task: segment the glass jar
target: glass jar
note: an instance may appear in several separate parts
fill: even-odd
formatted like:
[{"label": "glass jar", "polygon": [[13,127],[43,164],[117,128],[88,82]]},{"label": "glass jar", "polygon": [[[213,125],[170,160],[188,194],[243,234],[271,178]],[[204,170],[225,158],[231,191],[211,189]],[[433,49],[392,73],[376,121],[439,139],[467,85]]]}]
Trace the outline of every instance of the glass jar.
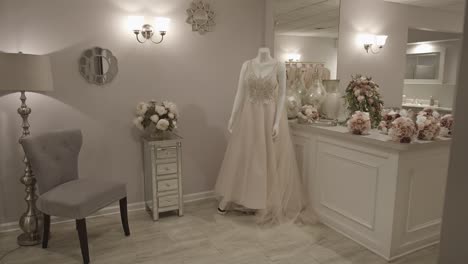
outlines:
[{"label": "glass jar", "polygon": [[287,90],[286,99],[286,106],[288,119],[295,119],[300,110],[301,106],[302,106],[301,101],[301,97],[297,91],[298,90],[293,89],[289,89]]},{"label": "glass jar", "polygon": [[326,97],[327,93],[323,85],[321,80],[319,78],[315,78],[311,86],[308,88],[304,98],[303,97],[303,101],[305,104],[314,106],[317,110],[321,111],[321,107]]}]

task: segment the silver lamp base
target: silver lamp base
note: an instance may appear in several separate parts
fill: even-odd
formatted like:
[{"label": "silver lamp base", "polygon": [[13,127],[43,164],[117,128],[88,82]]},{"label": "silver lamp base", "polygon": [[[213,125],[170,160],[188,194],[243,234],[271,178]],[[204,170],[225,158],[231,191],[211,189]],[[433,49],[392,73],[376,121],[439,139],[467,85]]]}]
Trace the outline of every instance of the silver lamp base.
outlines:
[{"label": "silver lamp base", "polygon": [[[18,246],[31,246],[39,244],[41,240],[42,214],[36,207],[36,202],[37,198],[36,191],[36,180],[32,171],[30,163],[25,156],[23,161],[25,165],[24,175],[23,175],[20,180],[23,185],[24,183],[26,195],[24,199],[27,204],[27,211],[20,217],[19,225],[23,232],[17,239]],[[22,126],[23,130],[21,139],[30,135],[28,119],[31,109],[26,104],[26,99],[25,92],[22,90],[20,99],[22,103],[18,111],[23,121]]]}]

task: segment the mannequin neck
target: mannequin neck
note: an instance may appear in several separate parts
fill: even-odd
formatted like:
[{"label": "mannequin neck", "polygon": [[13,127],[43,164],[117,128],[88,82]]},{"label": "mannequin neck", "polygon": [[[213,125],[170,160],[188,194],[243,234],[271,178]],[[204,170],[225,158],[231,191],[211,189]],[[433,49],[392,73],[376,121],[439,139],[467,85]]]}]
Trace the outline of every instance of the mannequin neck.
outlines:
[{"label": "mannequin neck", "polygon": [[258,54],[256,58],[255,57],[256,62],[261,63],[267,63],[272,61],[273,60],[272,56],[271,58],[270,49],[266,47],[263,47],[258,50]]}]

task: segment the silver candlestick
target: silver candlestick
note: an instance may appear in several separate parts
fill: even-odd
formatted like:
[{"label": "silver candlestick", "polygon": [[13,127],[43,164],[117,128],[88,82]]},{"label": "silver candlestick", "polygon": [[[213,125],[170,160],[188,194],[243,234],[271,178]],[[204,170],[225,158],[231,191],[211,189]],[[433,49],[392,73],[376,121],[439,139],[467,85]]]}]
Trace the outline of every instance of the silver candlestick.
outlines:
[{"label": "silver candlestick", "polygon": [[[21,177],[20,182],[25,185],[25,189],[26,193],[25,200],[27,204],[27,211],[20,217],[19,225],[23,232],[17,239],[17,243],[21,246],[31,246],[39,244],[41,240],[40,230],[42,221],[42,215],[36,207],[36,202],[37,198],[36,191],[36,180],[33,174],[30,163],[25,155],[23,162],[25,165],[24,175]],[[22,103],[18,111],[18,112],[22,118],[22,127],[23,129],[21,138],[27,137],[30,133],[28,119],[31,109],[26,104],[26,98],[25,91],[21,91],[21,95],[20,99]]]}]

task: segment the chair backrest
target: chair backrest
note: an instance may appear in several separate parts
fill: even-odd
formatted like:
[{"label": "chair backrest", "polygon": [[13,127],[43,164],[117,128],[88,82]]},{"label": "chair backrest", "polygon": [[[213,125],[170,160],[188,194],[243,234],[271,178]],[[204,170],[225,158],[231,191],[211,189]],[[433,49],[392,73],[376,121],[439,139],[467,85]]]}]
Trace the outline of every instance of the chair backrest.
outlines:
[{"label": "chair backrest", "polygon": [[82,134],[80,130],[65,130],[45,133],[40,135],[24,137],[20,142],[31,165],[33,174],[35,175],[38,185],[39,194],[42,194],[61,184],[78,179],[78,158],[82,143]]}]

